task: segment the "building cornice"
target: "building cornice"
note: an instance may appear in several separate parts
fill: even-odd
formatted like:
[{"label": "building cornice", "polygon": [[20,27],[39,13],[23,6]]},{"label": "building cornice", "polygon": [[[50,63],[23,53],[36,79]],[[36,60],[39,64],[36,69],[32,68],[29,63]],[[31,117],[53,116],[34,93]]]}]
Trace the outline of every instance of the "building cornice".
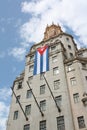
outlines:
[{"label": "building cornice", "polygon": [[87,58],[81,57],[83,58],[79,57],[75,57],[75,58],[65,60],[64,63],[67,64],[68,63],[76,60],[86,62],[87,64]]}]

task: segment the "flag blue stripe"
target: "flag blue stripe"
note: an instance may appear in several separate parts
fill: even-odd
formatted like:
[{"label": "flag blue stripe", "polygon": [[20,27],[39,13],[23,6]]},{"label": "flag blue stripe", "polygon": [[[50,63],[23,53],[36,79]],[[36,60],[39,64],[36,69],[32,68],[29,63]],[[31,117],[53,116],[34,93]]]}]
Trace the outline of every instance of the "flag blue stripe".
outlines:
[{"label": "flag blue stripe", "polygon": [[34,69],[34,73],[32,74],[36,75],[37,73],[37,53],[36,51],[35,58]]},{"label": "flag blue stripe", "polygon": [[40,60],[40,74],[42,72],[43,66],[43,55],[41,55]]}]

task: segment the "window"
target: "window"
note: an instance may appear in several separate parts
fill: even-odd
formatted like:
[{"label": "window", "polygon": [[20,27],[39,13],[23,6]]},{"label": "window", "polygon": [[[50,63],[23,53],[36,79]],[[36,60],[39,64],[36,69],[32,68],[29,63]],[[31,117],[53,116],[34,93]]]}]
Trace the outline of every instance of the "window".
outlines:
[{"label": "window", "polygon": [[73,94],[74,103],[78,103],[80,101],[79,98],[79,93],[75,93],[77,94]]},{"label": "window", "polygon": [[58,58],[57,60],[57,56],[53,56],[55,57],[52,57],[52,61],[53,63],[57,62]]},{"label": "window", "polygon": [[55,100],[58,106],[61,106],[62,96],[61,95],[56,97],[55,96]]},{"label": "window", "polygon": [[45,121],[41,121],[40,124],[40,130],[46,130],[46,119]]},{"label": "window", "polygon": [[52,46],[51,49],[51,51],[55,51],[56,50],[56,46]]},{"label": "window", "polygon": [[72,86],[76,85],[76,78],[74,77],[70,79],[70,81]]},{"label": "window", "polygon": [[45,92],[45,85],[41,85],[43,86],[40,86],[40,94],[44,94]]},{"label": "window", "polygon": [[34,68],[34,65],[31,65],[29,68],[29,72],[32,72]]},{"label": "window", "polygon": [[82,63],[82,68],[86,68],[86,63]]},{"label": "window", "polygon": [[44,80],[44,73],[41,73],[40,76],[40,80]]},{"label": "window", "polygon": [[32,97],[32,93],[31,90],[27,90],[26,98],[31,98]]},{"label": "window", "polygon": [[24,130],[30,130],[30,125],[28,124],[26,125],[24,125]]},{"label": "window", "polygon": [[71,64],[67,66],[67,71],[71,71],[75,69],[73,68],[72,64]]},{"label": "window", "polygon": [[25,111],[26,115],[29,115],[31,112],[31,105],[27,105],[26,107],[25,105]]},{"label": "window", "polygon": [[45,111],[46,109],[46,100],[42,100],[44,101],[40,101],[40,107],[42,111]]},{"label": "window", "polygon": [[20,102],[20,96],[21,95],[17,96],[16,102],[17,104],[19,100]]},{"label": "window", "polygon": [[85,76],[86,81],[87,80],[87,76]]},{"label": "window", "polygon": [[59,70],[58,67],[54,67],[56,68],[53,68],[53,75],[55,75],[59,74]]},{"label": "window", "polygon": [[67,36],[66,40],[69,41],[69,38]]},{"label": "window", "polygon": [[22,81],[18,83],[18,89],[21,89],[22,87]]},{"label": "window", "polygon": [[60,80],[56,80],[55,82],[54,80],[54,88],[55,90],[59,89],[60,84]]},{"label": "window", "polygon": [[78,122],[79,129],[80,128],[85,128],[85,123],[84,118],[85,117],[81,116],[77,118]]},{"label": "window", "polygon": [[30,61],[33,61],[34,59],[34,55],[31,55],[30,57]]},{"label": "window", "polygon": [[64,117],[65,116],[59,116],[61,117],[57,117],[57,130],[65,130]]},{"label": "window", "polygon": [[71,53],[70,52],[70,57],[73,58],[73,54]]},{"label": "window", "polygon": [[18,111],[16,111],[15,110],[13,119],[16,120],[18,119]]},{"label": "window", "polygon": [[32,84],[33,76],[29,76],[31,77],[28,77],[28,80],[29,84]]},{"label": "window", "polygon": [[68,47],[71,51],[71,46],[69,45],[68,46]]},{"label": "window", "polygon": [[83,55],[82,51],[81,53],[78,53],[78,56],[82,57]]}]

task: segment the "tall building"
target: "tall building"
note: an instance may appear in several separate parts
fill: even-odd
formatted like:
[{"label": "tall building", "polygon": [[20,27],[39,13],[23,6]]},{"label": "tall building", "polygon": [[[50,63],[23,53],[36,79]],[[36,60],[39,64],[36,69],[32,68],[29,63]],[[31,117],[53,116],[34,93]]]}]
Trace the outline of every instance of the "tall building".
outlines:
[{"label": "tall building", "polygon": [[81,129],[83,130],[87,130],[87,48],[78,49],[76,43],[75,43],[73,38],[70,34],[64,33],[59,25],[56,25],[52,24],[51,26],[47,26],[45,31],[43,40],[39,43],[32,46],[29,53],[26,56],[25,70],[16,78],[13,84],[12,91],[13,91],[12,96],[12,100],[10,108],[10,111],[7,123],[7,130],[62,130],[77,130]]}]

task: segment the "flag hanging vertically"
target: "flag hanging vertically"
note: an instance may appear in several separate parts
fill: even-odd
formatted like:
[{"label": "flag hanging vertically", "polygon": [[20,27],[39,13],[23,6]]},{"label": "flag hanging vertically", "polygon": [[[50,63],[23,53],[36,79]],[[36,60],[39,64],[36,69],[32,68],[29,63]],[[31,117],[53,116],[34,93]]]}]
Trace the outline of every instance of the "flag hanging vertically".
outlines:
[{"label": "flag hanging vertically", "polygon": [[36,52],[35,58],[34,69],[34,75],[44,72],[48,71],[49,69],[49,63],[48,58],[49,60],[48,53],[48,46],[43,46],[45,47],[38,48]]}]

